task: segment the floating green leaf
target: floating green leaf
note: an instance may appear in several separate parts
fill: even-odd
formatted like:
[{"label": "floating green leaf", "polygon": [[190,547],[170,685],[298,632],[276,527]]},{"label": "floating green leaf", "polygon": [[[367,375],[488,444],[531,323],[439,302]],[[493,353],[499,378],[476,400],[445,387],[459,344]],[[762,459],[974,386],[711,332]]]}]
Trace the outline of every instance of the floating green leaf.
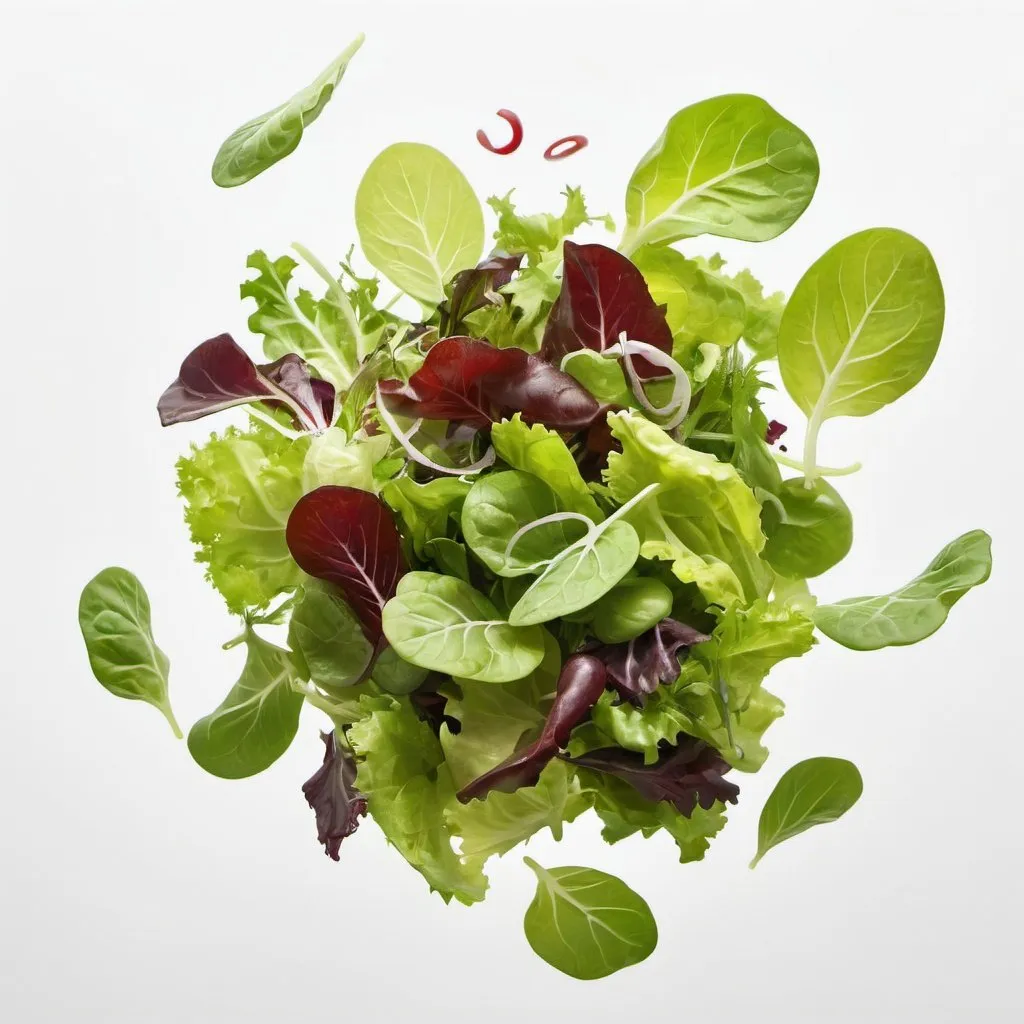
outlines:
[{"label": "floating green leaf", "polygon": [[595,980],[642,961],[652,953],[657,943],[657,925],[646,901],[615,876],[591,868],[561,867],[546,870],[530,857],[523,859],[538,878],[536,894],[525,915],[524,924],[527,940],[538,956],[560,971],[580,980]]},{"label": "floating green leaf", "polygon": [[383,613],[383,629],[388,640],[400,656],[415,665],[454,676],[486,682],[504,682],[522,678],[539,664],[544,654],[544,631],[537,626],[513,626],[501,618],[491,601],[462,580],[433,573],[409,572],[399,582],[396,594],[385,606]]},{"label": "floating green leaf", "polygon": [[295,150],[301,140],[305,128],[319,116],[344,74],[351,59],[361,46],[365,37],[361,34],[322,71],[312,83],[272,110],[247,122],[233,132],[221,146],[213,163],[212,176],[215,184],[226,188],[240,185],[250,180]]},{"label": "floating green leaf", "polygon": [[709,99],[682,109],[670,119],[665,131],[635,169],[628,186],[626,200],[627,228],[620,247],[628,255],[644,244],[663,244],[705,233],[751,241],[763,241],[781,234],[800,216],[812,198],[818,179],[818,158],[807,136],[757,96],[734,94]]},{"label": "floating green leaf", "polygon": [[397,143],[385,149],[369,166],[358,188],[355,209],[356,223],[365,257],[395,285],[428,306],[436,305],[444,298],[444,285],[459,271],[475,266],[483,250],[484,226],[481,206],[468,181],[449,159],[433,147],[415,143]]},{"label": "floating green leaf", "polygon": [[953,605],[971,589],[987,580],[991,571],[991,537],[983,530],[973,530],[950,542],[932,561],[924,572],[896,591],[882,596],[851,598],[831,604],[817,606],[814,617],[816,626],[834,641],[854,650],[875,650],[890,646],[909,645],[925,639],[941,627]]},{"label": "floating green leaf", "polygon": [[117,696],[132,700],[143,700],[160,710],[169,723],[176,737],[181,738],[182,734],[171,709],[168,694],[169,659],[156,644],[152,633],[150,603],[144,588],[136,576],[124,568],[107,567],[87,583],[80,596],[78,618],[93,674],[105,689]]},{"label": "floating green leaf", "polygon": [[837,416],[866,416],[901,397],[923,378],[937,351],[943,329],[944,295],[938,272],[929,250],[916,238],[893,228],[876,228],[853,234],[836,244],[811,266],[794,289],[781,320],[778,341],[779,366],[786,390],[808,417],[804,462],[810,479],[814,478],[817,437],[823,422]]},{"label": "floating green leaf", "polygon": [[820,575],[840,562],[849,552],[853,538],[852,514],[837,491],[825,480],[818,478],[810,488],[802,477],[784,481],[774,494],[767,495],[763,520],[768,539],[762,554],[775,571],[784,576],[795,579],[810,578]]},{"label": "floating green leaf", "polygon": [[222,778],[235,779],[254,775],[266,769],[288,749],[297,732],[303,697],[293,686],[301,677],[292,654],[260,638],[250,629],[246,633],[247,657],[241,676],[222,703],[211,713],[195,723],[188,735],[189,750],[196,762],[209,773]]},{"label": "floating green leaf", "polygon": [[758,836],[758,853],[749,866],[754,867],[772,847],[812,827],[837,820],[856,803],[862,793],[863,785],[860,773],[854,764],[847,760],[829,757],[816,757],[799,762],[784,774],[770,795],[761,813]]},{"label": "floating green leaf", "polygon": [[310,679],[328,693],[335,693],[356,684],[362,679],[372,654],[372,649],[363,632],[358,619],[342,596],[330,585],[311,580],[304,587],[302,595],[295,607],[289,625],[289,646],[300,654],[307,668]]}]

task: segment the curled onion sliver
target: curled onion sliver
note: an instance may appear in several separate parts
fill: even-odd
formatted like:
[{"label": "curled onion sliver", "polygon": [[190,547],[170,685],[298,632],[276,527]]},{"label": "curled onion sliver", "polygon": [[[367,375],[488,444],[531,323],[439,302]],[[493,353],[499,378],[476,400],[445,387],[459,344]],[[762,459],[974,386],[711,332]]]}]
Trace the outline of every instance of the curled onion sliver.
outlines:
[{"label": "curled onion sliver", "polygon": [[500,155],[508,155],[516,151],[522,142],[524,133],[521,120],[515,113],[507,109],[503,108],[497,111],[497,115],[507,121],[512,130],[511,140],[503,146],[495,146],[489,139],[483,129],[478,129],[476,135],[478,142],[486,149],[493,153]]},{"label": "curled onion sliver", "polygon": [[[670,416],[670,420],[659,425],[666,430],[672,430],[686,418],[691,398],[691,386],[685,370],[673,357],[652,345],[642,342],[629,340],[623,337],[618,344],[606,351],[619,351],[634,395],[643,408],[652,415],[657,417]],[[673,390],[669,403],[663,407],[654,406],[648,398],[632,361],[632,355],[644,356],[651,363],[667,370],[674,378]]]},{"label": "curled onion sliver", "polygon": [[[528,533],[538,527],[562,521],[575,520],[587,524],[588,531],[594,527],[593,521],[583,514],[571,512],[563,512],[551,514],[528,523],[515,532],[509,540],[505,550],[504,557],[506,562],[510,559],[512,551],[517,543]],[[536,563],[527,568],[531,570],[548,564],[549,560]]]},{"label": "curled onion sliver", "polygon": [[412,445],[410,439],[416,432],[423,422],[422,418],[416,420],[408,432],[403,432],[394,417],[387,408],[378,386],[376,390],[376,407],[382,419],[395,439],[402,447],[412,461],[443,474],[458,476],[475,474],[493,465],[496,459],[496,455],[493,445],[489,447],[482,458],[466,467],[452,467],[444,466],[431,460]]}]

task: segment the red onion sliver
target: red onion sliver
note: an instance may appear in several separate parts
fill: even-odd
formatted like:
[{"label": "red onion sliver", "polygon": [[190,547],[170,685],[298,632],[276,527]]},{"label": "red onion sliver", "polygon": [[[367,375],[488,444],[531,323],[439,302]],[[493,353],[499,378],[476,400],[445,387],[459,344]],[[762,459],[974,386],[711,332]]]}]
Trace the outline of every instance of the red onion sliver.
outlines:
[{"label": "red onion sliver", "polygon": [[[560,160],[573,155],[587,146],[590,142],[585,135],[570,135],[559,139],[552,143],[544,152],[544,158],[549,161]],[[558,148],[567,144],[572,144],[563,151],[556,152]]]},{"label": "red onion sliver", "polygon": [[508,122],[512,130],[511,140],[506,144],[500,147],[492,144],[483,129],[478,129],[476,135],[478,142],[486,149],[493,153],[500,155],[508,155],[516,151],[522,143],[524,133],[521,120],[515,113],[507,109],[503,108],[497,111],[497,115]]}]

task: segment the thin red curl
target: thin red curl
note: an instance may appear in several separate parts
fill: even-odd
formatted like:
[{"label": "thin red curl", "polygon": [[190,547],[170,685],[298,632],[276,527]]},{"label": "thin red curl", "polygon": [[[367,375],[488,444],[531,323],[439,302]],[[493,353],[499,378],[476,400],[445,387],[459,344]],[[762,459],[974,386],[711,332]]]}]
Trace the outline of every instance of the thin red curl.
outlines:
[{"label": "thin red curl", "polygon": [[522,143],[524,133],[521,120],[515,113],[507,109],[503,108],[497,111],[497,115],[508,122],[512,130],[512,138],[505,146],[497,147],[492,144],[483,129],[478,129],[476,135],[478,142],[490,152],[501,155],[508,155],[516,151]]},{"label": "thin red curl", "polygon": [[[559,139],[552,143],[544,152],[544,158],[548,160],[560,160],[572,155],[586,147],[589,142],[586,136],[580,135],[570,135]],[[555,153],[555,149],[567,143],[573,143],[572,147],[567,149],[563,152]]]}]

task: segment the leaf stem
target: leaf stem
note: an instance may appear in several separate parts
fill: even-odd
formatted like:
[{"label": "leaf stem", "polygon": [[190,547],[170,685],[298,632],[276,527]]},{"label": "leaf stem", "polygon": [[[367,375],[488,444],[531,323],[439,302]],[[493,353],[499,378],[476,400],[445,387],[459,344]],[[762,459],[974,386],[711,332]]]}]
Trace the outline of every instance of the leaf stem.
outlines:
[{"label": "leaf stem", "polygon": [[170,725],[175,736],[179,740],[183,738],[183,733],[176,719],[168,699],[157,706]]}]

